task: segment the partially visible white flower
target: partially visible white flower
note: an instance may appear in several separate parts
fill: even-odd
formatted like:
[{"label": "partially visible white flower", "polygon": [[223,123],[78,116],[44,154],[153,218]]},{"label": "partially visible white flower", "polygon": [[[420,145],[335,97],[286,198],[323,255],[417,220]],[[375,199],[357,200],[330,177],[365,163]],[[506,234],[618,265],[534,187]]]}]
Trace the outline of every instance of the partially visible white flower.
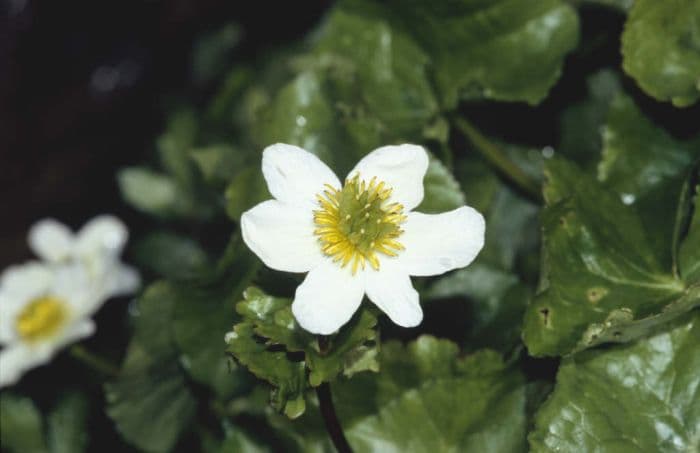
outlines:
[{"label": "partially visible white flower", "polygon": [[128,239],[128,231],[125,225],[116,217],[108,215],[101,215],[89,221],[75,234],[65,225],[53,219],[46,219],[38,221],[30,230],[28,237],[29,245],[33,252],[44,261],[57,264],[61,263],[74,262],[84,265],[91,278],[104,280],[104,284],[112,287],[106,288],[112,296],[132,293],[137,289],[140,283],[139,275],[131,268],[121,263],[120,258],[121,253]]},{"label": "partially visible white flower", "polygon": [[418,326],[423,316],[418,294],[411,284],[410,276],[432,276],[466,266],[474,260],[484,244],[485,224],[483,216],[471,207],[465,206],[446,213],[431,215],[411,211],[419,205],[424,195],[423,179],[428,168],[428,155],[422,147],[414,145],[386,146],[375,150],[362,159],[350,173],[343,185],[330,169],[313,154],[293,145],[275,144],[263,151],[262,169],[268,188],[274,199],[263,202],[243,214],[241,220],[242,235],[247,245],[269,268],[289,272],[308,272],[304,282],[297,288],[292,308],[295,317],[301,326],[312,333],[330,334],[348,322],[359,306],[365,294],[397,324],[406,327]]},{"label": "partially visible white flower", "polygon": [[139,275],[120,261],[120,255],[128,236],[125,226],[115,217],[103,216],[92,220],[75,235],[63,225],[53,220],[41,220],[30,231],[29,238],[30,248],[45,261],[35,261],[6,269],[0,276],[0,345],[4,346],[0,353],[0,387],[13,384],[28,370],[48,362],[58,350],[71,343],[91,335],[96,327],[90,318],[109,297],[133,293],[139,286]]}]

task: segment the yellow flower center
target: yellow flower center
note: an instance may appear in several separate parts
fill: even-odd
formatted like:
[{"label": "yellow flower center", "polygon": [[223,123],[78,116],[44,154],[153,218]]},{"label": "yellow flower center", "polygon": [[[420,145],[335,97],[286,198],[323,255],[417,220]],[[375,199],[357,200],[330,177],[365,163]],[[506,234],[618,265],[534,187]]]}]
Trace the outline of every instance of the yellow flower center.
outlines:
[{"label": "yellow flower center", "polygon": [[31,342],[47,338],[56,334],[62,327],[65,323],[68,317],[68,313],[66,303],[61,299],[51,296],[44,296],[33,300],[23,309],[17,318],[16,323],[16,327],[19,334],[25,341]]},{"label": "yellow flower center", "polygon": [[399,225],[406,220],[401,204],[388,202],[392,189],[382,182],[373,177],[369,183],[359,179],[359,174],[347,179],[343,188],[338,190],[329,185],[317,197],[321,209],[314,210],[314,222],[317,227],[314,232],[318,237],[323,252],[344,267],[352,262],[352,273],[355,274],[360,266],[363,270],[367,261],[377,271],[380,265],[377,253],[395,257],[404,247],[396,240],[403,232]]}]

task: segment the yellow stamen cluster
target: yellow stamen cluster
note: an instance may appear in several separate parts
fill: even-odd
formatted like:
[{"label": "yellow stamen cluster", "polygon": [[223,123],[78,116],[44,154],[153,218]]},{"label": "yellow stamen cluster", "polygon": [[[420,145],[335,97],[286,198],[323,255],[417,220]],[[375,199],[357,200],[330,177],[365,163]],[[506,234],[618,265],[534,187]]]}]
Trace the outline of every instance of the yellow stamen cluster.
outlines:
[{"label": "yellow stamen cluster", "polygon": [[50,337],[57,333],[65,323],[68,317],[67,307],[65,302],[58,298],[51,296],[44,296],[33,300],[27,304],[16,319],[16,329],[20,336],[26,341],[32,342]]},{"label": "yellow stamen cluster", "polygon": [[377,271],[380,266],[378,252],[392,257],[405,248],[396,240],[403,232],[399,225],[406,220],[402,204],[388,202],[392,189],[382,182],[373,177],[369,182],[362,180],[357,173],[354,177],[347,179],[341,191],[327,184],[325,190],[316,196],[321,209],[314,211],[314,221],[317,227],[314,232],[318,237],[323,252],[344,267],[351,263],[353,275],[360,268],[364,270],[366,261]]}]

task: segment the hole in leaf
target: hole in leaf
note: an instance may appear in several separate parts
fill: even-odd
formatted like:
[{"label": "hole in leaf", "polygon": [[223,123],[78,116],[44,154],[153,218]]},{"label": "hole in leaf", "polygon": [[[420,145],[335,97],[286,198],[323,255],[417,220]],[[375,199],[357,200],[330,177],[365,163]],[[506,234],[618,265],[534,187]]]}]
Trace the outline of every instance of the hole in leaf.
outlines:
[{"label": "hole in leaf", "polygon": [[550,312],[549,308],[546,307],[539,310],[540,315],[541,315],[544,326],[548,327],[550,323]]},{"label": "hole in leaf", "polygon": [[287,351],[285,350],[287,358],[291,361],[294,362],[301,362],[305,361],[305,353],[302,351]]},{"label": "hole in leaf", "polygon": [[601,299],[607,295],[608,291],[605,287],[592,287],[587,290],[586,293],[587,298],[590,303],[594,304],[598,303]]}]

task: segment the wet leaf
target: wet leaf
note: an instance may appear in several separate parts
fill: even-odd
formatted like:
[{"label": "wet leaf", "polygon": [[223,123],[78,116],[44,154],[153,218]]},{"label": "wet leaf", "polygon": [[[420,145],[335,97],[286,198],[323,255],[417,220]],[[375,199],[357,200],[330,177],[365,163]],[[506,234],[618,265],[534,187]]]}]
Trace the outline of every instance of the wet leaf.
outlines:
[{"label": "wet leaf", "polygon": [[546,206],[542,215],[544,251],[540,289],[532,304],[528,307],[525,318],[524,339],[532,355],[562,355],[609,341],[628,341],[646,333],[656,326],[688,311],[700,303],[697,287],[687,286],[661,265],[647,239],[644,227],[633,207],[625,205],[614,192],[605,189],[575,166],[562,159],[552,159],[547,163],[546,171],[547,183],[544,190]]},{"label": "wet leaf", "polygon": [[[517,452],[526,450],[526,391],[522,376],[505,365],[499,355],[491,351],[481,351],[465,358],[459,358],[456,344],[428,336],[423,336],[405,347],[397,342],[386,342],[380,356],[381,372],[361,374],[350,380],[338,381],[331,386],[334,401],[345,433],[355,452],[462,451]],[[331,451],[316,406],[310,405],[309,410],[298,420],[291,422],[272,418],[274,426],[283,433],[288,451]]]},{"label": "wet leaf", "polygon": [[700,424],[700,394],[697,390],[700,379],[700,316],[696,312],[674,323],[666,330],[632,344],[619,346],[604,350],[587,351],[564,360],[557,376],[557,384],[551,396],[538,412],[534,431],[528,437],[533,452],[584,451],[646,451],[665,452],[696,451],[698,446],[698,428]]},{"label": "wet leaf", "polygon": [[700,4],[695,0],[672,0],[661,2],[653,0],[635,0],[628,17],[622,37],[623,69],[632,76],[646,93],[658,100],[671,102],[678,107],[688,106],[696,102],[700,97]]},{"label": "wet leaf", "polygon": [[378,371],[376,359],[378,349],[375,327],[377,320],[373,312],[364,307],[336,334],[325,338],[325,344],[320,345],[318,337],[302,329],[295,320],[291,310],[291,300],[270,296],[252,286],[245,291],[243,300],[237,304],[236,309],[244,321],[234,325],[233,333],[227,336],[228,350],[243,365],[256,375],[277,387],[273,392],[273,401],[277,402],[277,410],[284,409],[289,417],[299,416],[304,410],[304,392],[309,386],[316,387],[325,382],[333,381],[340,375],[351,376],[362,371]]},{"label": "wet leaf", "polygon": [[466,203],[464,194],[455,178],[446,166],[435,157],[431,156],[427,172],[424,179],[424,200],[415,210],[419,212],[430,213],[440,213],[452,210],[465,205]]},{"label": "wet leaf", "polygon": [[11,453],[43,453],[48,451],[43,432],[43,419],[40,413],[30,398],[24,397],[4,391],[0,396],[0,426],[2,426],[2,436],[0,436],[0,445]]},{"label": "wet leaf", "polygon": [[184,432],[195,414],[196,400],[186,384],[184,373],[178,364],[178,353],[174,345],[170,329],[173,306],[176,295],[167,283],[162,282],[151,285],[139,300],[134,336],[129,345],[126,358],[118,377],[105,385],[108,414],[116,424],[118,430],[128,442],[143,450],[158,452],[170,451]]},{"label": "wet leaf", "polygon": [[233,367],[225,353],[224,336],[230,328],[235,303],[252,280],[261,266],[260,262],[252,253],[248,251],[240,237],[234,236],[215,270],[201,273],[195,278],[173,285],[175,294],[172,324],[173,339],[181,354],[181,361],[185,369],[192,378],[201,383],[208,386],[221,398],[229,397],[245,383],[240,372],[232,372]]},{"label": "wet leaf", "polygon": [[478,0],[464,0],[446,3],[440,2],[389,2],[384,13],[399,28],[408,32],[433,60],[433,71],[444,106],[451,110],[460,99],[489,99],[538,103],[543,99],[559,76],[563,57],[576,46],[578,39],[578,18],[575,10],[565,3],[557,0],[547,0],[534,3],[517,0],[482,1]]},{"label": "wet leaf", "polygon": [[632,99],[620,92],[612,101],[603,135],[603,153],[598,168],[598,180],[617,193],[625,205],[633,205],[639,214],[655,253],[665,266],[671,266],[672,248],[669,239],[673,236],[674,222],[670,221],[675,216],[680,198],[681,188],[686,178],[691,163],[700,153],[700,139],[681,141],[674,138],[663,129],[644,116]]},{"label": "wet leaf", "polygon": [[700,169],[690,181],[695,183],[694,194],[693,200],[691,205],[692,215],[687,234],[680,244],[679,261],[680,274],[683,279],[690,284],[700,285]]},{"label": "wet leaf", "polygon": [[78,453],[86,450],[88,443],[88,431],[89,403],[85,395],[77,391],[71,391],[60,396],[58,402],[49,413],[47,418],[48,430],[48,441],[51,453]]}]

